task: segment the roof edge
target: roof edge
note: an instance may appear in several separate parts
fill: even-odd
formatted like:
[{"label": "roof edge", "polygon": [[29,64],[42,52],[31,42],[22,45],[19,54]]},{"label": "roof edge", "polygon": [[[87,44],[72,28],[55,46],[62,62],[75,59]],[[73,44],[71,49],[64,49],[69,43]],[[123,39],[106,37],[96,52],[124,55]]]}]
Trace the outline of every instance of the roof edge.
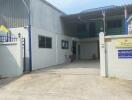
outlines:
[{"label": "roof edge", "polygon": [[63,15],[67,15],[67,14],[53,5],[47,1],[45,0],[40,0],[41,2],[46,3],[46,4],[59,12],[65,14]]},{"label": "roof edge", "polygon": [[[93,8],[93,9],[87,9],[87,10],[92,10],[88,12],[85,9],[84,11],[78,13],[75,13],[75,14],[68,14],[68,15],[64,15],[63,17],[65,17],[65,16],[74,16],[74,15],[87,14],[87,13],[92,13],[92,12],[95,12],[96,10],[95,11],[93,11],[94,9],[97,9],[97,11],[102,11],[102,9],[100,9],[98,10],[98,8],[105,8],[105,7],[98,7],[98,8]],[[111,5],[111,8],[108,8],[106,10],[108,10],[108,9],[114,9],[114,8],[125,8],[126,7],[132,6],[132,3],[129,4],[126,4],[126,5],[120,5],[118,6],[118,5]],[[110,6],[106,6],[106,7],[110,7]],[[113,6],[113,7],[112,7]]]}]

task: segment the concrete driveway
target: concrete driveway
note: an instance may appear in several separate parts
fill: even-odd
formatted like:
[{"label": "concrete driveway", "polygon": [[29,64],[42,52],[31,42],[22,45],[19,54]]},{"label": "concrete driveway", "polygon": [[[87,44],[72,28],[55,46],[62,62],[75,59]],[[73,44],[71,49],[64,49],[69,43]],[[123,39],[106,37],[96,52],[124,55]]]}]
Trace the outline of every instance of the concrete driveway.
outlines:
[{"label": "concrete driveway", "polygon": [[55,66],[40,70],[33,72],[30,74],[25,75],[19,78],[7,79],[1,80],[0,83],[0,100],[132,100],[132,81],[129,81],[114,79],[101,78],[99,74],[99,63],[96,61],[81,61],[81,62],[65,65]]}]

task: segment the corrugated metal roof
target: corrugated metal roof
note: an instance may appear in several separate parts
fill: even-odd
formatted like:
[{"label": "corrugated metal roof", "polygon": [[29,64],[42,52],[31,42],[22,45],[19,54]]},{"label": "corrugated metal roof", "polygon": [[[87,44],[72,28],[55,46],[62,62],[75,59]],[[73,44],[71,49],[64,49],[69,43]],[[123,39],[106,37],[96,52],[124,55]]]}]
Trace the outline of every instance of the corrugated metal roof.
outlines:
[{"label": "corrugated metal roof", "polygon": [[97,11],[101,11],[110,9],[115,7],[117,6],[113,5],[111,6],[99,7],[100,8],[88,9],[87,10],[80,12],[83,13],[87,13]]},{"label": "corrugated metal roof", "polygon": [[125,4],[127,5],[122,5],[118,6],[114,5],[102,7],[90,9],[88,9],[84,11],[80,12],[81,13],[89,13],[99,11],[105,11],[113,9],[122,8],[132,6],[132,4]]},{"label": "corrugated metal roof", "polygon": [[89,21],[91,19],[102,19],[103,15],[102,17],[102,10],[105,10],[106,12],[106,16],[110,16],[108,17],[113,16],[117,16],[124,17],[124,8],[126,7],[128,11],[128,13],[129,17],[132,13],[132,9],[131,11],[132,7],[132,4],[126,4],[128,5],[115,6],[111,6],[103,7],[92,9],[86,10],[76,14],[74,14],[62,16],[63,21],[67,22],[68,23],[76,23],[80,22],[80,16],[81,18],[82,19],[86,21]]},{"label": "corrugated metal roof", "polygon": [[128,9],[128,13],[131,14],[132,13],[131,8],[132,10],[132,4],[129,4],[125,5],[117,6],[115,5],[109,6],[97,8],[91,9],[86,10],[79,13],[67,15],[61,16],[63,17],[67,18],[66,17],[68,18],[69,16],[69,18],[82,15],[87,15],[87,16],[92,14],[96,14],[97,16],[98,13],[102,15],[101,11],[102,13],[102,10],[104,10],[108,13],[112,13],[110,14],[115,13],[117,13],[122,12],[123,14],[123,9],[126,7]]}]

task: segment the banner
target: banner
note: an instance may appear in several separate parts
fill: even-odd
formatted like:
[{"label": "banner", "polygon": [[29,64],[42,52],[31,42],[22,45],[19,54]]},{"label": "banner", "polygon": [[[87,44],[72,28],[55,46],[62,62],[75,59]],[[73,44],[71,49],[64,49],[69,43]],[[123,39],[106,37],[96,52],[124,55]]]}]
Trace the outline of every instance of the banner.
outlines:
[{"label": "banner", "polygon": [[125,58],[123,59],[128,58],[132,58],[132,50],[118,50],[118,58],[120,59],[122,59]]},{"label": "banner", "polygon": [[119,48],[132,48],[132,38],[128,38],[126,39],[117,39],[116,43],[116,47]]}]

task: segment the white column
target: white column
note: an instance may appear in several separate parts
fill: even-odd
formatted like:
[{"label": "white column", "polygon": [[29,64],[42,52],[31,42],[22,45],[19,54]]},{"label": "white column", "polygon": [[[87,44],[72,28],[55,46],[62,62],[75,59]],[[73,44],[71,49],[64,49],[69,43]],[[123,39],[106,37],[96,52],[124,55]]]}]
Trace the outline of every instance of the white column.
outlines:
[{"label": "white column", "polygon": [[23,74],[23,46],[22,48],[23,44],[22,46],[22,41],[21,37],[18,37],[17,42],[17,52],[18,60],[17,58],[18,65],[19,69],[18,67],[17,74],[18,76]]},{"label": "white column", "polygon": [[100,70],[101,76],[106,77],[106,65],[105,52],[105,40],[104,33],[102,31],[99,35],[100,47]]}]

